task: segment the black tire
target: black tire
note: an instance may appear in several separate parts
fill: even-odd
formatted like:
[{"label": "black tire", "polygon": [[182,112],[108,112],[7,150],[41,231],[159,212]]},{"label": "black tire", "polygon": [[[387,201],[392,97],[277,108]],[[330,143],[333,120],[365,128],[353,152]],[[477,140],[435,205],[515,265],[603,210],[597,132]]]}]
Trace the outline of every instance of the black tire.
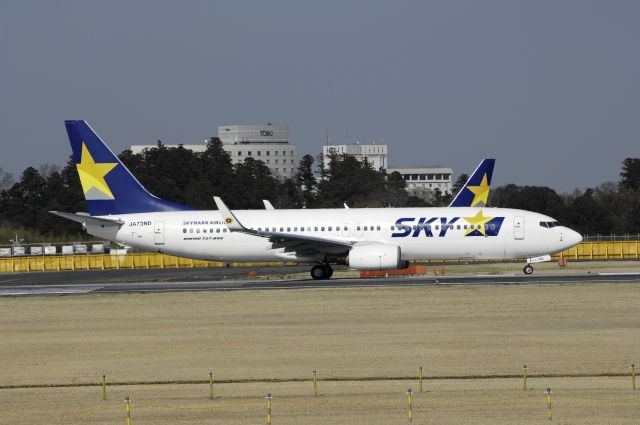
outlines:
[{"label": "black tire", "polygon": [[333,273],[333,269],[328,265],[326,265],[327,277],[325,278],[330,279],[332,277]]},{"label": "black tire", "polygon": [[523,272],[527,275],[528,275],[532,274],[534,270],[532,266],[533,265],[528,264],[523,267]]},{"label": "black tire", "polygon": [[314,280],[318,280],[325,279],[327,274],[324,266],[320,265],[317,265],[313,266],[310,272],[311,276]]}]

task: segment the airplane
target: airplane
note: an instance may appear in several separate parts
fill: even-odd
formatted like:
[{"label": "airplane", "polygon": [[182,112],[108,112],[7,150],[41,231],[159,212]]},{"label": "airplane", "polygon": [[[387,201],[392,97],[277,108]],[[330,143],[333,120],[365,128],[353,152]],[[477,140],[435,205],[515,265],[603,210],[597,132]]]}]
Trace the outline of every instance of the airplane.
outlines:
[{"label": "airplane", "polygon": [[468,260],[490,260],[527,259],[523,269],[525,275],[533,272],[532,263],[550,259],[550,254],[566,250],[582,241],[581,235],[543,214],[515,209],[475,207],[413,208],[365,208],[230,210],[220,197],[214,197],[218,210],[199,210],[157,198],[145,189],[84,120],[70,120],[65,123],[89,213],[50,212],[81,224],[88,233],[104,239],[142,249],[183,257],[216,261],[281,261],[313,264],[310,271],[312,279],[328,279],[333,275],[333,264],[345,265],[356,270],[382,270],[407,268],[411,260],[447,259]]}]

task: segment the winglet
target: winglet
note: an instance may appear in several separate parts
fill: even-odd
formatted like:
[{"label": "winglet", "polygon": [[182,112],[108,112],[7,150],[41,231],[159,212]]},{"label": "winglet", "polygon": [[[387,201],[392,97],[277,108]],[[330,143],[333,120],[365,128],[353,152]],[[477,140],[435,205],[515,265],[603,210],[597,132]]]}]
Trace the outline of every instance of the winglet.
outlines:
[{"label": "winglet", "polygon": [[469,207],[486,206],[490,189],[493,171],[495,163],[495,159],[486,158],[482,161],[475,170],[450,204],[449,207]]},{"label": "winglet", "polygon": [[220,197],[214,196],[214,200],[218,209],[222,215],[223,220],[225,224],[226,224],[230,231],[247,231],[248,229],[240,223],[236,217],[225,204]]},{"label": "winglet", "polygon": [[264,204],[266,210],[273,210],[275,209],[271,203],[267,200],[263,200],[263,204]]}]

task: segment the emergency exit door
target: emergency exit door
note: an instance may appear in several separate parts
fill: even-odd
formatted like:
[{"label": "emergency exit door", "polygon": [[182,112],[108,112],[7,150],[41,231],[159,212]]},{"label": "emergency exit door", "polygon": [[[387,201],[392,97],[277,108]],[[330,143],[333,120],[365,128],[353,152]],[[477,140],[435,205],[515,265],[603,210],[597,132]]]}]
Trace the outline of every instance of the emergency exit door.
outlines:
[{"label": "emergency exit door", "polygon": [[514,239],[519,240],[525,239],[524,238],[524,218],[521,216],[515,216],[514,219]]}]

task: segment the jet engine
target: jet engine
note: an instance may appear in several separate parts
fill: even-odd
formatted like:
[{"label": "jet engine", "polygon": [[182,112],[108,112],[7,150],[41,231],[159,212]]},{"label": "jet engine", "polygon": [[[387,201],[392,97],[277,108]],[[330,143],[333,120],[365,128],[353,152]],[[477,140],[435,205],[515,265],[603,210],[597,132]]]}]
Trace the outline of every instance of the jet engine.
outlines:
[{"label": "jet engine", "polygon": [[378,270],[401,269],[407,268],[409,264],[406,260],[401,260],[401,249],[399,246],[386,244],[369,244],[365,245],[357,245],[351,249],[346,259],[346,264],[353,269],[362,270]]}]

